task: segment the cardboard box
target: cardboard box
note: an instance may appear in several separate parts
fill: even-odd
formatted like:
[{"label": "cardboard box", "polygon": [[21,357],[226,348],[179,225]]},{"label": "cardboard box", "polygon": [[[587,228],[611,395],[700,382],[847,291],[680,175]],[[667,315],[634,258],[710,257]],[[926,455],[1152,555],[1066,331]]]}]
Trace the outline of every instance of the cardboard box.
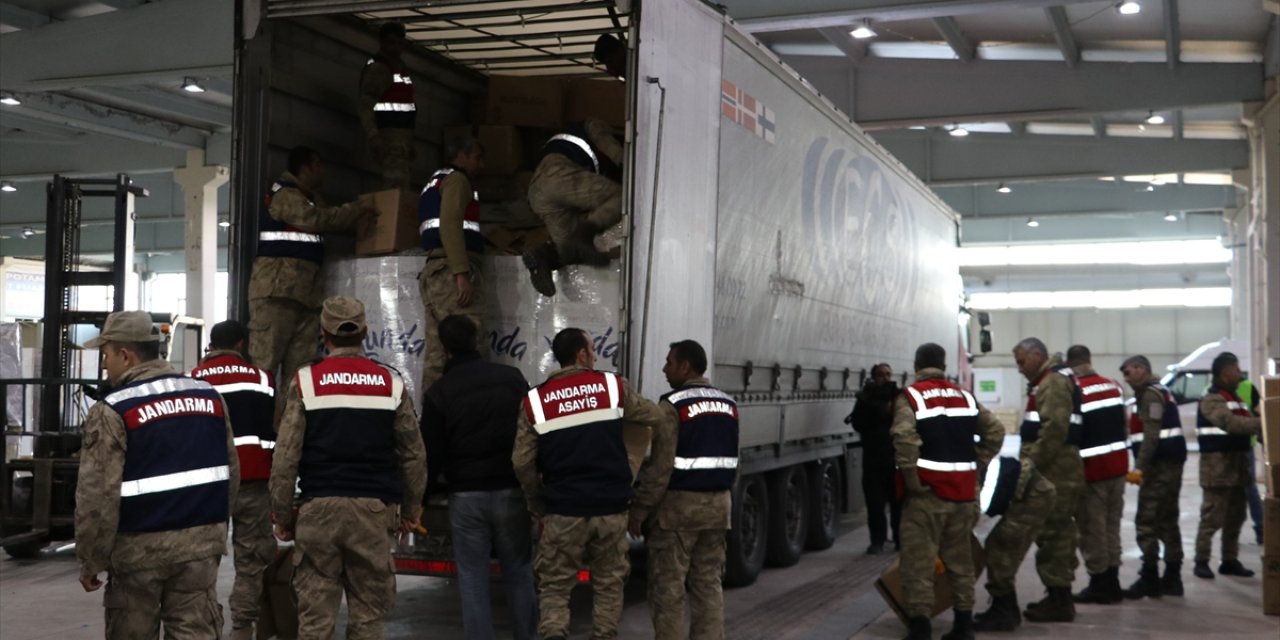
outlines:
[{"label": "cardboard box", "polygon": [[490,77],[488,94],[484,101],[484,122],[491,125],[506,125],[544,127],[558,127],[562,124],[564,89],[564,81],[560,79],[495,75]]},{"label": "cardboard box", "polygon": [[496,202],[523,201],[527,199],[529,184],[533,174],[529,171],[523,171],[512,174],[502,175],[486,175],[478,176],[471,180],[472,185],[478,195],[480,202]]},{"label": "cardboard box", "polygon": [[1280,497],[1267,496],[1263,501],[1263,554],[1280,558]]},{"label": "cardboard box", "polygon": [[485,168],[479,175],[506,175],[513,174],[524,168],[526,158],[521,134],[516,127],[501,125],[446,126],[444,132],[445,142],[460,137],[472,137],[478,140],[485,149]]},{"label": "cardboard box", "polygon": [[1280,556],[1272,555],[1264,555],[1262,559],[1263,565],[1262,569],[1263,593],[1263,614],[1280,616]]},{"label": "cardboard box", "polygon": [[1280,397],[1280,376],[1263,376],[1260,381],[1260,385],[1258,385],[1258,389],[1261,393],[1260,397],[1265,398],[1269,398]]},{"label": "cardboard box", "polygon": [[625,121],[626,89],[624,83],[615,79],[577,79],[568,82],[564,102],[564,122],[577,122],[592,118],[601,120],[618,128],[624,127]]},{"label": "cardboard box", "polygon": [[1276,497],[1280,498],[1280,463],[1268,463],[1264,465],[1264,472],[1267,495],[1271,497]]},{"label": "cardboard box", "polygon": [[1275,464],[1280,463],[1280,397],[1265,398],[1261,403],[1262,423],[1262,438],[1264,457],[1265,462]]},{"label": "cardboard box", "polygon": [[376,217],[357,228],[355,255],[368,256],[389,254],[418,246],[420,241],[417,219],[417,197],[413,191],[392,189],[361,195],[361,201],[371,201],[378,212]]},{"label": "cardboard box", "polygon": [[[875,584],[876,589],[903,623],[907,620],[904,607],[904,594],[900,570],[900,560],[895,558],[882,574]],[[952,608],[953,600],[950,584],[944,575],[935,575],[934,586],[934,602],[931,617]],[[985,551],[976,537],[971,534],[971,540],[975,569],[975,579],[980,578],[985,567]]]}]

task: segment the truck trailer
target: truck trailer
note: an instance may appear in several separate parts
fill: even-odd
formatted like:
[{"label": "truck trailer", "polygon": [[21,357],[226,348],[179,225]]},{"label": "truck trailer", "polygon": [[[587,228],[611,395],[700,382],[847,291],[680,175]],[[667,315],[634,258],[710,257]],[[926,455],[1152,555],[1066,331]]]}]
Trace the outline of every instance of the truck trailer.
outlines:
[{"label": "truck trailer", "polygon": [[[652,400],[669,390],[661,371],[669,343],[691,337],[711,354],[710,379],[740,404],[741,449],[728,550],[726,584],[749,585],[764,566],[794,564],[804,549],[827,549],[837,537],[840,514],[859,509],[860,442],[844,420],[867,370],[880,361],[906,372],[916,345],[933,341],[948,347],[954,374],[966,366],[957,257],[958,217],[917,178],[782,61],[713,5],[696,0],[467,2],[244,0],[238,3],[233,183],[232,316],[244,316],[244,296],[257,232],[254,221],[267,185],[282,169],[288,148],[303,143],[318,149],[329,166],[327,190],[350,197],[377,188],[355,112],[358,72],[376,47],[376,27],[389,19],[404,22],[412,45],[405,59],[418,92],[417,171],[423,177],[440,165],[445,127],[476,124],[477,103],[496,77],[602,77],[604,72],[590,60],[595,37],[609,32],[624,40],[629,52],[619,133],[625,144],[623,221],[615,234],[621,256],[606,267],[571,266],[557,274],[557,296],[545,299],[533,289],[518,255],[485,256],[487,338],[492,360],[518,367],[534,385],[555,369],[548,343],[557,330],[576,325],[592,334],[602,369],[616,370]],[[373,257],[349,255],[349,245],[330,241],[329,292],[355,294],[368,306],[370,329],[366,352],[403,370],[419,403],[424,314],[415,279],[424,259],[420,250]],[[451,570],[447,535],[429,521],[425,532],[396,551],[398,571],[443,574]],[[502,226],[504,217],[485,215],[486,233]]]}]

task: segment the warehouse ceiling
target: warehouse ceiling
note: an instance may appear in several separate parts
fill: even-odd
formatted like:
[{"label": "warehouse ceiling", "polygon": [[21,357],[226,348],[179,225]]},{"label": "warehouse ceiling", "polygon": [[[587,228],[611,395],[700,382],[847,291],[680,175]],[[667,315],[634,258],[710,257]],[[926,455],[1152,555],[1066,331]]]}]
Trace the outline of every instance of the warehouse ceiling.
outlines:
[{"label": "warehouse ceiling", "polygon": [[[1042,0],[721,0],[725,11],[873,135],[962,214],[965,244],[1146,238],[1175,239],[1223,236],[1222,212],[1238,208],[1249,157],[1244,120],[1280,67],[1280,3],[1275,0],[1141,0],[1138,14],[1122,15],[1114,1]],[[39,256],[42,252],[23,230],[41,231],[44,214],[43,184],[52,174],[99,175],[124,172],[145,177],[158,196],[139,204],[139,218],[152,218],[157,231],[138,241],[141,259],[181,253],[181,201],[168,184],[191,150],[203,150],[208,163],[229,163],[233,50],[233,4],[224,0],[0,0],[0,90],[22,104],[0,106],[0,177],[19,190],[0,193],[0,255]],[[419,44],[484,71],[525,73],[591,73],[589,44],[597,34],[624,28],[628,12],[601,0],[449,2],[269,0],[271,12],[306,12],[342,4],[363,7],[366,20],[401,19]],[[1221,276],[1220,264],[1162,276],[1196,280]],[[876,34],[863,40],[850,35],[860,25]],[[974,287],[995,276],[970,277]]]}]

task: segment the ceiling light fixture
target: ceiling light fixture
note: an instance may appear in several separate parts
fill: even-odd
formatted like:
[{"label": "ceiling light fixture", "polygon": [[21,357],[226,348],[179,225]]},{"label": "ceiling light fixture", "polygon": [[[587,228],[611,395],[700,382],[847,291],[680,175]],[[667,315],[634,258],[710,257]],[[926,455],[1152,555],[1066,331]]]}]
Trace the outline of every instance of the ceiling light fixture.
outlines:
[{"label": "ceiling light fixture", "polygon": [[1133,0],[1126,0],[1116,4],[1116,10],[1122,15],[1135,15],[1141,12],[1142,8],[1140,2]]},{"label": "ceiling light fixture", "polygon": [[13,183],[9,181],[0,182],[0,191],[7,192],[13,192],[17,191],[17,187]]},{"label": "ceiling light fixture", "polygon": [[1164,221],[1171,222],[1176,222],[1178,219],[1178,215],[1173,212],[1168,212],[1163,218]]},{"label": "ceiling light fixture", "polygon": [[17,106],[21,104],[21,101],[13,94],[5,92],[6,93],[0,93],[0,104],[11,106]]},{"label": "ceiling light fixture", "polygon": [[221,220],[217,223],[219,227],[225,229],[230,227],[230,222],[227,220]]},{"label": "ceiling light fixture", "polygon": [[867,39],[875,37],[878,34],[871,28],[869,20],[863,20],[855,25],[853,29],[849,32],[852,37],[856,39]]},{"label": "ceiling light fixture", "polygon": [[1004,183],[1000,183],[996,191],[1002,194],[1006,194],[1011,193],[1012,189]]},{"label": "ceiling light fixture", "polygon": [[1145,189],[1145,191],[1149,192],[1153,192],[1155,190],[1155,186],[1151,184],[1148,184]]},{"label": "ceiling light fixture", "polygon": [[1146,124],[1157,125],[1164,124],[1165,120],[1163,116],[1159,114],[1153,112],[1149,112],[1149,116],[1145,120]]},{"label": "ceiling light fixture", "polygon": [[952,126],[949,130],[949,135],[956,137],[963,137],[968,136],[970,132],[962,126],[957,124]]},{"label": "ceiling light fixture", "polygon": [[202,93],[206,91],[204,87],[200,85],[196,79],[192,77],[184,77],[183,83],[181,87],[184,91],[195,93]]},{"label": "ceiling light fixture", "polygon": [[1167,180],[1163,176],[1155,175],[1150,179],[1149,184],[1155,186],[1163,186],[1167,184]]},{"label": "ceiling light fixture", "polygon": [[1026,226],[1032,228],[1037,228],[1041,224],[1035,219],[1031,217],[1027,218]]},{"label": "ceiling light fixture", "polygon": [[29,226],[25,226],[27,227],[23,227],[21,234],[24,239],[30,238],[34,236],[36,232]]}]

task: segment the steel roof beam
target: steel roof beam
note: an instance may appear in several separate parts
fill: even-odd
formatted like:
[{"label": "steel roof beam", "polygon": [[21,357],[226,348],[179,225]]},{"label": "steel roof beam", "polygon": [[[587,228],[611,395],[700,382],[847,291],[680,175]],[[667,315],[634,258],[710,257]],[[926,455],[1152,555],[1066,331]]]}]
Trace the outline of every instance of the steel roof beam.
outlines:
[{"label": "steel roof beam", "polygon": [[94,133],[181,149],[203,149],[206,137],[211,132],[167,121],[56,94],[17,93],[23,104],[16,106],[7,106],[3,108],[33,119]]},{"label": "steel roof beam", "polygon": [[1080,49],[1071,30],[1069,21],[1064,6],[1053,6],[1045,9],[1046,15],[1052,25],[1055,39],[1062,53],[1063,58],[1068,67],[1073,67],[1080,62]]},{"label": "steel roof beam", "polygon": [[1092,116],[1090,120],[1095,136],[1101,138],[1106,136],[1106,125],[1104,119],[1100,116]]},{"label": "steel roof beam", "polygon": [[971,61],[975,58],[976,44],[961,32],[955,17],[943,17],[933,18],[933,24],[940,34],[956,54],[957,58],[965,62]]},{"label": "steel roof beam", "polygon": [[960,16],[1016,9],[1032,9],[1058,5],[1078,4],[1095,0],[792,0],[782,4],[775,0],[723,0],[729,12],[743,28],[751,32],[762,32],[841,27],[863,19],[883,22]]},{"label": "steel roof beam", "polygon": [[850,33],[850,27],[846,26],[841,28],[831,27],[818,28],[818,32],[846,55],[851,64],[857,65],[867,56],[868,44],[852,37]]},{"label": "steel roof beam", "polygon": [[51,22],[50,16],[5,2],[0,2],[0,25],[5,25],[20,30],[29,30],[44,26]]},{"label": "steel roof beam", "polygon": [[1181,42],[1180,24],[1178,14],[1178,0],[1164,0],[1164,19],[1166,54],[1166,61],[1170,68],[1176,67],[1180,62]]}]

